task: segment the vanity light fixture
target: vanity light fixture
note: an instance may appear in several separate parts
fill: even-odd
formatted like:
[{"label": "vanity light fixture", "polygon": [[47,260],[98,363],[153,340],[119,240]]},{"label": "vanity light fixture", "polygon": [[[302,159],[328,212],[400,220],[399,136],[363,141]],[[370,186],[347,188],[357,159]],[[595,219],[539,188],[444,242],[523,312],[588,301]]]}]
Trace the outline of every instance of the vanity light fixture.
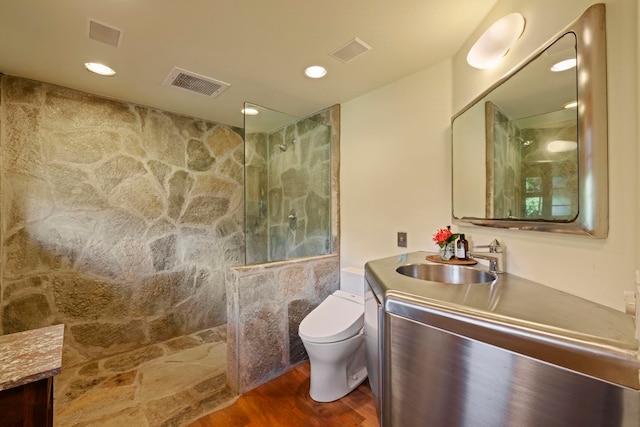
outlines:
[{"label": "vanity light fixture", "polygon": [[553,72],[558,72],[567,70],[576,67],[577,62],[575,58],[570,58],[572,59],[567,59],[559,62],[553,65],[550,70]]},{"label": "vanity light fixture", "polygon": [[327,69],[323,67],[318,65],[314,65],[306,68],[304,72],[306,76],[311,78],[316,79],[324,77],[327,73]]},{"label": "vanity light fixture", "polygon": [[520,13],[510,13],[494,23],[482,34],[469,51],[467,57],[468,64],[475,68],[484,69],[495,67],[513,46],[523,33],[525,25],[525,19]]},{"label": "vanity light fixture", "polygon": [[242,114],[250,116],[254,116],[259,114],[260,112],[258,109],[250,107],[246,107],[248,108],[243,108],[241,111]]},{"label": "vanity light fixture", "polygon": [[116,74],[115,70],[101,63],[88,62],[84,64],[84,65],[86,69],[94,73],[104,76],[112,76]]},{"label": "vanity light fixture", "polygon": [[567,103],[562,106],[566,109],[576,108],[577,106],[577,101],[572,101]]}]

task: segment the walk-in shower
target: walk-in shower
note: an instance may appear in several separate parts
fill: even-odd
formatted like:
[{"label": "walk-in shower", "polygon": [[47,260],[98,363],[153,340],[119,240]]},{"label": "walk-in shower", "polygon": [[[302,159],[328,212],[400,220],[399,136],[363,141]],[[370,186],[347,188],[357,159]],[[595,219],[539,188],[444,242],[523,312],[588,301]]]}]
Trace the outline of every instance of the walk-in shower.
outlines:
[{"label": "walk-in shower", "polygon": [[255,264],[331,253],[332,238],[331,213],[331,141],[330,112],[326,110],[302,119],[253,104],[245,104],[245,108],[254,108],[259,114],[245,117],[245,222],[246,264]]}]

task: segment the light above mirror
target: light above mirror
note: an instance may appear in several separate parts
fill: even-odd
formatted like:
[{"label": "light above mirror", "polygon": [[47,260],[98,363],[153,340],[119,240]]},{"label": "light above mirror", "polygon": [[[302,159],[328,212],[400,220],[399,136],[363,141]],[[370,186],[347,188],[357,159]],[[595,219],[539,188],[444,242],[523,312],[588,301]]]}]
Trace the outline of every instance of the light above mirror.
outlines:
[{"label": "light above mirror", "polygon": [[[486,226],[579,234],[602,238],[608,234],[608,181],[605,22],[605,8],[602,3],[591,7],[578,19],[544,45],[520,66],[510,72],[465,108],[452,118],[452,217],[455,224],[467,223]],[[552,65],[571,58],[576,61],[577,67],[570,66],[562,72],[549,72]]]},{"label": "light above mirror", "polygon": [[486,30],[474,44],[468,53],[467,58],[468,64],[475,68],[482,69],[492,68],[497,65],[513,46],[523,32],[525,25],[525,19],[520,13],[510,13],[497,21]]}]

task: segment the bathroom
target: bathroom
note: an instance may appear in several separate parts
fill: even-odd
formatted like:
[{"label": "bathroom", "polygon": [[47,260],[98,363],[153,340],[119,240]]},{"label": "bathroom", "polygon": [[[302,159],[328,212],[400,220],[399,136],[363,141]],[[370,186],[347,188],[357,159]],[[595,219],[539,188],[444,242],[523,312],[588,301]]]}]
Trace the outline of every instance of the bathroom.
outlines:
[{"label": "bathroom", "polygon": [[[340,190],[339,252],[339,264],[345,266],[362,266],[370,260],[419,249],[435,249],[430,238],[436,229],[451,222],[449,132],[451,116],[507,71],[517,64],[591,4],[584,1],[555,2],[549,1],[498,1],[488,15],[454,55],[422,70],[341,104],[340,109]],[[623,292],[634,290],[634,272],[640,268],[638,209],[638,186],[640,178],[635,174],[640,158],[636,123],[638,119],[638,14],[636,2],[626,0],[607,2],[609,145],[609,236],[605,239],[588,239],[584,237],[466,226],[458,228],[480,245],[498,237],[509,247],[509,272],[620,310],[624,309]],[[466,52],[485,27],[501,16],[514,10],[519,11],[527,17],[528,26],[521,38],[497,68],[483,71],[473,70],[465,65]],[[408,232],[408,248],[398,248],[396,244],[397,231]],[[241,219],[232,217],[224,223],[233,230],[241,230]],[[236,136],[224,130],[223,137],[230,139],[229,151],[239,143]],[[211,258],[227,257],[234,263],[234,253],[219,254],[220,248],[209,248],[217,253]],[[229,200],[240,197],[241,187],[234,185]],[[3,309],[7,306],[6,283],[3,277]],[[14,188],[24,192],[17,175]],[[230,242],[239,236],[230,233],[225,241]],[[10,244],[3,235],[5,255]],[[236,169],[232,159],[227,165],[232,171]],[[32,287],[53,285],[32,283]],[[37,196],[38,188],[28,187]],[[101,258],[97,247],[94,258]],[[66,262],[65,254],[57,262]],[[4,194],[8,183],[3,179]],[[31,208],[46,209],[42,204]]]}]

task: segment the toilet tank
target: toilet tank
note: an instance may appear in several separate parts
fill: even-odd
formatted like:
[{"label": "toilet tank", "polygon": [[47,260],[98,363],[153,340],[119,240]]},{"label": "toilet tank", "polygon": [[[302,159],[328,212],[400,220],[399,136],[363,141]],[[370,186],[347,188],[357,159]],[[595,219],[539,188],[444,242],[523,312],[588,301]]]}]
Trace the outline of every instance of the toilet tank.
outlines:
[{"label": "toilet tank", "polygon": [[341,269],[340,283],[340,289],[347,292],[361,296],[364,296],[364,269],[352,266],[348,266]]}]

